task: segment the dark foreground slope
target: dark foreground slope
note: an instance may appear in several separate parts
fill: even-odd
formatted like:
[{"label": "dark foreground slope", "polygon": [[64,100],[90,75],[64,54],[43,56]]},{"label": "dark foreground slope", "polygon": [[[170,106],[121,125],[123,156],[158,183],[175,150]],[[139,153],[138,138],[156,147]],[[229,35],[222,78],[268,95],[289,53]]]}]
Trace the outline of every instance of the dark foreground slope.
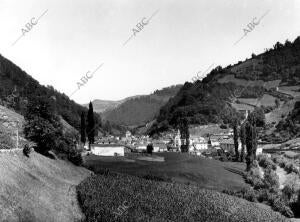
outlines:
[{"label": "dark foreground slope", "polygon": [[196,187],[179,184],[153,181],[126,175],[120,175],[100,175],[91,177],[82,182],[77,188],[78,192],[79,200],[83,210],[87,217],[87,221],[181,221],[235,221],[239,222],[246,221],[289,221],[279,214],[264,206],[259,204],[251,203],[245,200],[219,193],[219,192],[202,189]]},{"label": "dark foreground slope", "polygon": [[21,150],[15,151],[2,151],[0,153],[0,221],[7,221],[11,222],[18,221],[34,222],[38,221],[45,222],[69,222],[80,221],[83,216],[77,201],[75,187],[78,184],[85,178],[92,173],[84,168],[74,166],[71,163],[60,160],[53,160],[45,157],[35,152],[31,153],[30,158],[25,157]]}]

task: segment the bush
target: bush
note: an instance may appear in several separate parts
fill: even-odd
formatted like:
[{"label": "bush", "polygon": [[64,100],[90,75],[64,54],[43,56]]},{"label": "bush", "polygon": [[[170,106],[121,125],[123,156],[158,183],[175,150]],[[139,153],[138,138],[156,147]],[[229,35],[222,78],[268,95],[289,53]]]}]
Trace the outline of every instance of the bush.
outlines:
[{"label": "bush", "polygon": [[286,184],[282,190],[282,194],[285,199],[289,201],[292,197],[295,192],[294,187],[290,184]]},{"label": "bush", "polygon": [[31,153],[31,149],[29,145],[27,144],[26,143],[23,149],[23,154],[28,157],[29,157],[30,153]]},{"label": "bush", "polygon": [[261,174],[258,168],[251,168],[249,172],[247,172],[246,176],[245,174],[245,179],[246,183],[249,183],[252,187],[253,185],[254,189],[259,189],[264,187],[264,185],[263,181],[261,177]]},{"label": "bush", "polygon": [[277,190],[279,187],[279,178],[277,174],[273,170],[269,169],[267,169],[266,171],[265,169],[264,180],[263,179],[264,183],[264,184],[266,188],[271,189],[271,188]]},{"label": "bush", "polygon": [[148,144],[146,149],[148,154],[152,154],[153,150],[153,144]]},{"label": "bush", "polygon": [[284,168],[287,173],[292,173],[293,172],[297,174],[299,174],[299,171],[294,163],[290,162],[287,163],[287,165],[286,163]]},{"label": "bush", "polygon": [[77,151],[78,150],[74,150],[68,154],[68,160],[74,164],[78,166],[81,166],[83,164],[83,160],[82,157],[81,152]]},{"label": "bush", "polygon": [[276,165],[267,155],[261,154],[262,155],[258,155],[257,158],[259,165],[260,166],[264,168],[270,168],[274,170],[276,170]]},{"label": "bush", "polygon": [[285,201],[279,198],[277,198],[274,202],[272,206],[272,210],[273,208],[274,210],[279,212],[285,216],[290,218],[294,217],[294,214],[291,209]]},{"label": "bush", "polygon": [[275,200],[275,199],[279,197],[279,193],[273,192],[269,191],[271,190],[265,189],[261,189],[259,190],[258,190],[257,194],[257,198],[259,202],[263,202],[271,206]]}]

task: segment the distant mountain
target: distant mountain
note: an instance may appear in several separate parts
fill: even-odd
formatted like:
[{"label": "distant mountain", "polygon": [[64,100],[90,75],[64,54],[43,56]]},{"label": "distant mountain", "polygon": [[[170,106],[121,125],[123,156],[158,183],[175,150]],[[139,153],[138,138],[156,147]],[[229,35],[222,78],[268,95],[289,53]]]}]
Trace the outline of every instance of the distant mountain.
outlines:
[{"label": "distant mountain", "polygon": [[272,49],[268,49],[263,53],[259,55],[252,54],[251,58],[223,68],[219,66],[214,69],[201,81],[199,80],[193,83],[186,82],[174,98],[170,99],[160,110],[159,114],[148,132],[151,135],[173,128],[177,128],[183,119],[187,119],[190,124],[203,125],[211,123],[228,124],[234,116],[239,116],[247,110],[251,111],[258,107],[265,111],[267,123],[276,124],[290,112],[293,110],[295,102],[300,100],[300,36],[292,42],[287,40],[284,44],[277,42]]},{"label": "distant mountain", "polygon": [[[103,112],[111,110],[118,107],[120,105],[130,99],[136,98],[140,96],[131,96],[133,97],[128,97],[124,99],[116,101],[108,100],[103,100],[97,99],[93,101],[92,100],[94,111],[98,113],[103,113]],[[89,103],[83,105],[83,106],[88,108],[88,104]]]},{"label": "distant mountain", "polygon": [[125,99],[118,105],[114,109],[105,111],[102,116],[103,119],[112,123],[128,126],[139,126],[145,124],[153,119],[157,115],[159,110],[171,97],[175,96],[177,92],[178,92],[182,85],[177,85],[175,86],[167,87],[160,90],[156,90],[155,92],[149,95],[139,96]]}]

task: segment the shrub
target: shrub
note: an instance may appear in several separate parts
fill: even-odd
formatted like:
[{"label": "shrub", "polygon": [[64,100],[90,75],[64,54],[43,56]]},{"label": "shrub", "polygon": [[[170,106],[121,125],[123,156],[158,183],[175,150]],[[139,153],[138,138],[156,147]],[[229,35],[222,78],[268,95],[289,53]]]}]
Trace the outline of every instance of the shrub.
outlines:
[{"label": "shrub", "polygon": [[266,171],[265,169],[264,179],[264,183],[265,187],[271,189],[271,188],[276,189],[280,188],[279,187],[279,178],[277,174],[273,170],[269,169],[267,169]]},{"label": "shrub", "polygon": [[74,164],[78,166],[81,166],[83,164],[83,160],[82,157],[81,152],[78,151],[74,149],[74,150],[69,153],[68,156],[68,160]]},{"label": "shrub", "polygon": [[261,177],[261,174],[258,168],[251,168],[249,172],[248,171],[245,177],[246,184],[247,183],[249,183],[252,187],[253,185],[254,189],[259,189],[264,187],[264,185],[263,181]]},{"label": "shrub", "polygon": [[243,198],[251,202],[257,202],[257,199],[255,190],[251,189],[244,189],[242,190]]},{"label": "shrub", "polygon": [[260,166],[264,168],[268,168],[268,167],[274,170],[276,170],[276,164],[266,155],[261,154],[263,155],[258,155],[257,158],[258,161]]},{"label": "shrub", "polygon": [[286,184],[282,190],[282,194],[285,199],[290,200],[295,192],[294,187],[290,184]]},{"label": "shrub", "polygon": [[287,173],[292,173],[293,172],[297,174],[299,174],[299,171],[294,163],[290,162],[288,162],[285,166],[284,168]]},{"label": "shrub", "polygon": [[27,144],[26,143],[23,149],[23,154],[28,157],[29,157],[30,153],[31,153],[31,149],[29,145]]},{"label": "shrub", "polygon": [[147,146],[147,150],[146,148],[148,154],[152,154],[153,150],[153,144],[148,144]]},{"label": "shrub", "polygon": [[258,190],[257,194],[257,198],[259,202],[264,202],[269,205],[272,205],[275,200],[275,199],[279,197],[279,193],[273,192],[269,191],[271,190],[265,189],[262,189]]},{"label": "shrub", "polygon": [[285,201],[279,198],[277,198],[274,202],[272,206],[272,210],[273,208],[274,210],[279,212],[285,216],[290,218],[294,217],[294,214],[291,209]]}]

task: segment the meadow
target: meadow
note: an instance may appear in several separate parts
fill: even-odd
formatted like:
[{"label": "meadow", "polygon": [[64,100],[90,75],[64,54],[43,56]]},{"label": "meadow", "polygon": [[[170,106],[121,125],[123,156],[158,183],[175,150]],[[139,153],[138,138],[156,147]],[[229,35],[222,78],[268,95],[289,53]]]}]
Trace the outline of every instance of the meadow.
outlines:
[{"label": "meadow", "polygon": [[163,157],[165,161],[164,162],[139,160],[136,155],[131,155],[124,157],[101,157],[92,155],[84,157],[85,166],[96,173],[102,172],[103,170],[108,169],[111,171],[130,175],[143,177],[148,175],[162,178],[163,180],[187,184],[192,184],[202,188],[212,189],[221,191],[225,189],[238,190],[249,186],[244,182],[243,173],[246,167],[244,163],[222,162],[216,160],[193,156],[186,153],[178,153],[166,152],[164,153],[156,153],[155,156]]}]

